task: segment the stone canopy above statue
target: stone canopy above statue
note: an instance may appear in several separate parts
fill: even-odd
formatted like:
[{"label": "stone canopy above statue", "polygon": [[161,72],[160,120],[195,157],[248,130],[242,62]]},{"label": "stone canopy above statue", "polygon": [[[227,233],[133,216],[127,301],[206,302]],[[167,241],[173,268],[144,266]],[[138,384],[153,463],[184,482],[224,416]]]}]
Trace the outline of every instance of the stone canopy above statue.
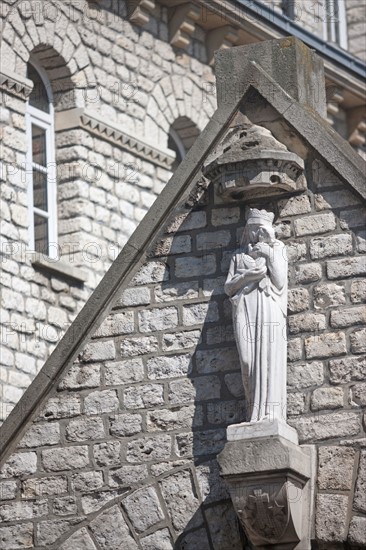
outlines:
[{"label": "stone canopy above statue", "polygon": [[300,192],[307,188],[304,173],[304,162],[297,154],[289,151],[286,146],[278,141],[267,128],[252,124],[247,118],[247,121],[236,126],[229,131],[223,140],[205,162],[203,170],[204,175],[216,185],[218,193],[224,198],[232,200],[250,200],[255,198],[275,196]]}]

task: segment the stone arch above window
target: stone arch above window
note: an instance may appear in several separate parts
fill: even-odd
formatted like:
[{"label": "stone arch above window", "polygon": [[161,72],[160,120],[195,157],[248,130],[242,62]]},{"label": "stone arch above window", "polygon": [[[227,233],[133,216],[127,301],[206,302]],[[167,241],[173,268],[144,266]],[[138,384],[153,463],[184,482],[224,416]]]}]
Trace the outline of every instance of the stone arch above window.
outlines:
[{"label": "stone arch above window", "polygon": [[[87,51],[81,41],[77,27],[63,11],[64,8],[61,3],[49,0],[43,10],[39,0],[30,0],[26,2],[19,0],[9,10],[2,28],[2,39],[1,43],[2,61],[3,66],[12,67],[13,71],[21,77],[25,77],[30,55],[35,56],[47,72],[55,94],[59,96],[55,104],[55,110],[61,110],[74,107],[83,107],[85,102],[85,90],[95,87],[95,79]],[[68,91],[75,90],[72,103]]]},{"label": "stone arch above window", "polygon": [[146,115],[144,123],[144,138],[149,142],[157,146],[162,150],[166,150],[170,130],[177,121],[188,120],[197,128],[198,132],[203,130],[213,114],[216,106],[216,97],[212,85],[207,82],[207,86],[198,83],[190,78],[179,75],[175,75],[166,77],[157,83],[152,92],[146,110]]}]

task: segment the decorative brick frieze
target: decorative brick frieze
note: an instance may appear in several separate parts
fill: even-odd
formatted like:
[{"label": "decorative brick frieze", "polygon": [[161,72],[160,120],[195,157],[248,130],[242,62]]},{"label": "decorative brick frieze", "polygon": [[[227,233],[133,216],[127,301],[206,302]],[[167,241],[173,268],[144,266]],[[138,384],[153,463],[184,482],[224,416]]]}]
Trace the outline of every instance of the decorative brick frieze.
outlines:
[{"label": "decorative brick frieze", "polygon": [[32,81],[17,74],[6,68],[2,65],[0,76],[0,88],[3,92],[11,94],[22,99],[26,100],[29,95],[32,91],[33,85]]}]

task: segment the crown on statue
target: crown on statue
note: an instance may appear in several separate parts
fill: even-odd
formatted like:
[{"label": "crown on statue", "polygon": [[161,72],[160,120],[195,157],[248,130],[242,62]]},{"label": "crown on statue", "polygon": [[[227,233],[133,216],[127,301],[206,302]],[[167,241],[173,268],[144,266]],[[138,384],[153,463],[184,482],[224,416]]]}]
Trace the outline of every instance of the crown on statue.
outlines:
[{"label": "crown on statue", "polygon": [[265,210],[259,210],[255,208],[249,208],[247,214],[247,223],[250,224],[263,224],[272,225],[274,219],[274,215],[272,212],[268,212]]}]

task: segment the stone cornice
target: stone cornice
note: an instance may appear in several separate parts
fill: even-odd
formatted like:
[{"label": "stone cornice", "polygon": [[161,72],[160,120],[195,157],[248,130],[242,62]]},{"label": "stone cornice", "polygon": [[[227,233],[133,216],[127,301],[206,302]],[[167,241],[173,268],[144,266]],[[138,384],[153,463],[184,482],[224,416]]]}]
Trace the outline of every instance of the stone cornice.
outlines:
[{"label": "stone cornice", "polygon": [[2,68],[0,74],[0,88],[5,91],[14,95],[22,97],[25,99],[27,98],[33,89],[33,85],[32,81],[17,74],[7,69]]},{"label": "stone cornice", "polygon": [[70,110],[56,113],[56,131],[60,131],[78,127],[84,128],[91,133],[109,141],[115,145],[149,162],[167,169],[171,169],[171,166],[174,161],[174,157],[168,149],[162,150],[156,148],[147,142],[126,133],[121,126],[114,124],[109,121],[103,120],[102,116],[86,109],[78,108]]}]

